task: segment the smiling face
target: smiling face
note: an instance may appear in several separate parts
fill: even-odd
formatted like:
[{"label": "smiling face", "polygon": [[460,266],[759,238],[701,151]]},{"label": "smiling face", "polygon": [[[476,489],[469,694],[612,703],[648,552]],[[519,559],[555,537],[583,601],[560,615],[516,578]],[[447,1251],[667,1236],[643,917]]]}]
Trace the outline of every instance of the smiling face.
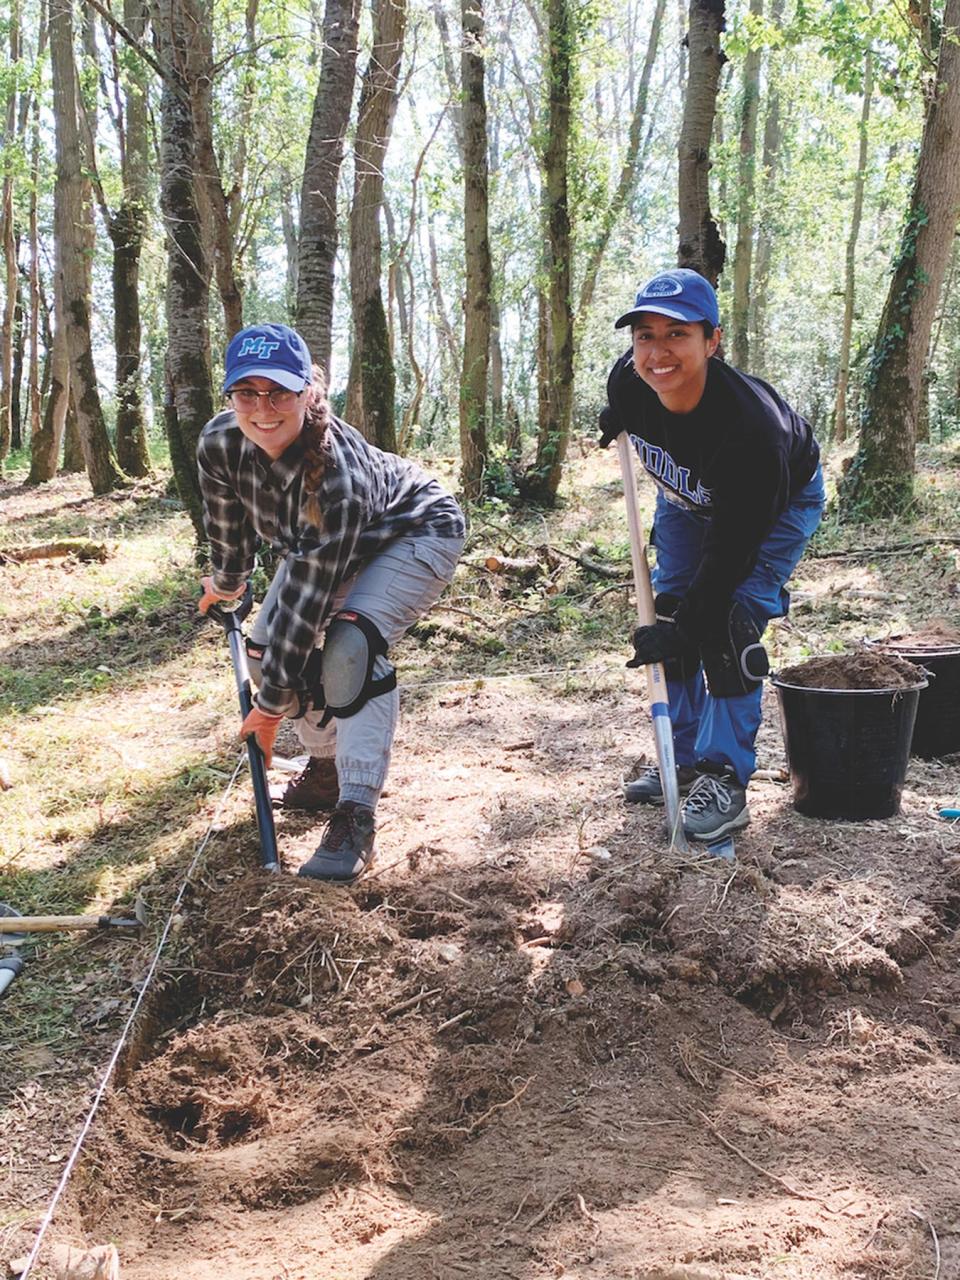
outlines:
[{"label": "smiling face", "polygon": [[[252,409],[239,408],[232,398],[231,403],[241,432],[272,459],[277,459],[299,436],[305,420],[309,388],[297,394],[289,409],[279,410],[272,405],[266,394],[261,394]],[[229,391],[249,390],[264,393],[286,390],[269,378],[254,376],[241,379]]]},{"label": "smiling face", "polygon": [[721,335],[720,329],[715,329],[709,339],[701,322],[676,320],[654,312],[641,312],[632,326],[634,367],[637,374],[657,395],[664,407],[675,413],[686,413],[695,409],[705,391],[707,374],[707,363],[718,347]]}]

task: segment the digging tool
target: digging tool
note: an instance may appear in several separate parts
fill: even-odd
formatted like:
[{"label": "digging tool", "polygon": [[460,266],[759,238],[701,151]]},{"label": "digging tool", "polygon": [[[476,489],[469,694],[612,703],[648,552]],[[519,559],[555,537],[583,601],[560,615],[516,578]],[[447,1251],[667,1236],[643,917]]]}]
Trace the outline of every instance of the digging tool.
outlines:
[{"label": "digging tool", "polygon": [[142,926],[142,920],[90,915],[34,916],[22,916],[6,904],[0,904],[0,937],[20,936],[29,933],[68,931],[92,931],[116,929],[125,930],[139,930]]},{"label": "digging tool", "polygon": [[16,947],[25,940],[18,912],[8,904],[0,903],[0,926],[10,925],[10,929],[4,929],[5,937],[2,944],[10,948],[12,953],[0,956],[0,1000],[23,970],[25,960],[16,952]]},{"label": "digging tool", "polygon": [[[249,613],[253,602],[252,590],[249,584],[235,608],[226,608],[220,604],[211,605],[206,616],[215,618],[222,625],[228,641],[242,715],[244,719],[253,707],[250,677],[243,637],[242,624]],[[263,754],[253,735],[246,739],[248,759],[255,800],[256,819],[260,838],[261,863],[265,870],[275,872],[280,871],[275,828]]]},{"label": "digging tool", "polygon": [[[669,715],[669,699],[663,663],[656,663],[645,667],[649,703],[671,847],[682,852],[688,852],[688,845],[682,828],[671,722]],[[621,432],[616,440],[623,480],[638,619],[641,626],[654,625],[656,621],[653,594],[641,523],[632,446],[627,432]]]}]

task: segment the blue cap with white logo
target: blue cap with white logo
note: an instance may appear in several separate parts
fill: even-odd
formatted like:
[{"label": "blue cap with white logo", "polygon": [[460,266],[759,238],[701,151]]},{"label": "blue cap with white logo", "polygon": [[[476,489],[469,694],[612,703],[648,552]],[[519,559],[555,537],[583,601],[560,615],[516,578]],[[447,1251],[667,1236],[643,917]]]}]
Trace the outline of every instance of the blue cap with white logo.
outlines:
[{"label": "blue cap with white logo", "polygon": [[259,324],[240,330],[231,340],[226,351],[224,391],[229,391],[237,382],[249,377],[266,377],[288,390],[301,391],[312,382],[312,360],[305,341],[295,330],[283,324]]},{"label": "blue cap with white logo", "polygon": [[634,322],[641,312],[652,312],[687,322],[709,321],[715,328],[719,325],[719,309],[716,294],[710,283],[696,271],[684,268],[675,268],[655,275],[641,287],[637,294],[634,307],[615,322],[615,328],[620,329]]}]

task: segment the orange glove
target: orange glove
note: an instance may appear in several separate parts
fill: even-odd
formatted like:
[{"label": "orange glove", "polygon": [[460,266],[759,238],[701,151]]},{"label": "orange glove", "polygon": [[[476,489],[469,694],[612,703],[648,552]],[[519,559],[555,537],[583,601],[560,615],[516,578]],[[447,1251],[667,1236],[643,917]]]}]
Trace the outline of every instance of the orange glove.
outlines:
[{"label": "orange glove", "polygon": [[212,604],[236,600],[244,594],[245,586],[231,593],[225,594],[217,591],[213,585],[213,580],[211,576],[205,576],[201,578],[202,595],[198,604],[199,612],[205,616]]},{"label": "orange glove", "polygon": [[267,713],[254,706],[245,718],[241,726],[240,734],[243,740],[253,735],[264,756],[265,763],[268,768],[272,765],[273,748],[280,724],[284,717]]}]

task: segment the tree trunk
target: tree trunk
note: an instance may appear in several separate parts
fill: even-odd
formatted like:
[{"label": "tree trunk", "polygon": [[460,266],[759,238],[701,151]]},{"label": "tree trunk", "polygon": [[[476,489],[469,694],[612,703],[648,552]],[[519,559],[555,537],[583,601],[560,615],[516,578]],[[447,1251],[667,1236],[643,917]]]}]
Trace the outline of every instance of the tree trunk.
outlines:
[{"label": "tree trunk", "polygon": [[[30,259],[29,276],[29,355],[28,372],[30,437],[32,454],[34,437],[41,431],[42,421],[39,348],[40,312],[41,307],[38,214],[39,167],[39,101],[36,97],[32,106],[31,149],[30,158],[31,186],[29,204],[28,227]],[[53,474],[57,470],[55,458]]]},{"label": "tree trunk", "polygon": [[73,53],[73,21],[71,0],[50,0],[49,33],[56,140],[57,174],[54,196],[56,268],[61,277],[63,289],[63,313],[76,424],[86,468],[94,493],[102,494],[121,486],[125,480],[110,446],[101,405],[91,343],[91,281],[92,225],[89,186],[84,177],[81,156],[76,71]]},{"label": "tree trunk", "polygon": [[[747,371],[750,366],[749,346],[751,285],[755,215],[755,155],[760,82],[761,52],[760,47],[750,46],[745,57],[743,71],[743,91],[740,122],[737,215],[737,234],[733,273],[733,289],[730,358],[734,365]],[[750,0],[749,14],[758,19],[762,17],[763,0]]]},{"label": "tree trunk", "polygon": [[855,300],[856,270],[856,249],[861,225],[868,156],[868,130],[873,84],[873,51],[868,47],[864,57],[863,101],[859,126],[858,165],[854,180],[854,196],[850,228],[846,245],[844,295],[844,303],[837,384],[833,423],[835,441],[842,443],[847,439],[847,393],[850,369],[850,356]]},{"label": "tree trunk", "polygon": [[[126,126],[121,167],[124,193],[123,202],[108,223],[114,249],[113,282],[117,399],[116,444],[118,461],[128,475],[142,477],[151,473],[144,408],[141,372],[140,260],[147,219],[150,165],[147,102],[148,81],[142,61],[137,56],[128,60],[124,96]],[[124,25],[137,40],[144,36],[148,17],[146,0],[124,0]]]},{"label": "tree trunk", "polygon": [[190,97],[194,118],[194,147],[199,181],[195,184],[208,266],[212,265],[223,312],[226,337],[228,341],[243,327],[243,298],[236,271],[234,233],[213,136],[212,5],[189,0],[183,7],[190,10],[189,29],[184,28],[184,35],[189,39],[190,79]]},{"label": "tree trunk", "polygon": [[201,541],[205,538],[195,451],[202,428],[214,413],[208,322],[209,282],[200,218],[197,185],[197,140],[191,100],[195,79],[206,65],[202,50],[193,43],[201,20],[197,0],[157,0],[155,18],[162,59],[167,71],[161,98],[162,127],[160,169],[162,209],[168,237],[166,306],[168,335],[165,375],[164,419],[177,488]]},{"label": "tree trunk", "polygon": [[360,0],[327,0],[323,25],[323,53],[305,158],[301,195],[296,314],[296,326],[307,343],[312,356],[330,378],[336,254],[338,245],[337,190],[355,87]]},{"label": "tree trunk", "polygon": [[710,208],[709,191],[710,149],[721,69],[726,59],[720,47],[720,34],[724,27],[725,0],[690,0],[687,46],[689,63],[682,124],[678,148],[679,266],[697,270],[716,287],[725,260],[726,250]]},{"label": "tree trunk", "polygon": [[902,514],[912,502],[917,428],[924,394],[924,377],[933,321],[958,220],[960,198],[960,0],[946,0],[934,91],[928,104],[911,202],[892,278],[871,355],[863,403],[859,449],[840,489],[841,513],[847,519]]},{"label": "tree trunk", "polygon": [[[776,52],[771,48],[768,53],[766,76],[768,91],[763,140],[761,200],[755,268],[753,273],[752,326],[753,369],[761,376],[766,377],[766,312],[775,230],[777,187],[777,172],[781,143],[781,124],[779,82]],[[778,32],[782,25],[785,0],[774,0],[771,16],[772,27]]]},{"label": "tree trunk", "polygon": [[480,498],[487,461],[487,388],[490,346],[492,273],[488,219],[488,173],[484,43],[484,17],[481,0],[462,0],[462,25],[463,43],[461,55],[464,195],[465,317],[460,399],[461,484],[468,501]]},{"label": "tree trunk", "polygon": [[7,153],[3,167],[2,194],[0,198],[0,230],[5,268],[5,297],[0,334],[0,469],[11,447],[13,424],[13,372],[14,316],[19,287],[17,241],[14,214],[14,175],[10,158],[14,153],[17,113],[17,77],[20,58],[20,23],[19,0],[13,0],[10,11],[8,36],[10,68],[4,124],[3,141]]},{"label": "tree trunk", "polygon": [[61,449],[64,439],[69,400],[69,363],[66,345],[65,327],[62,315],[62,285],[55,277],[54,329],[48,348],[49,387],[41,426],[31,436],[31,464],[27,485],[37,485],[53,479],[57,472]]},{"label": "tree trunk", "polygon": [[372,49],[361,91],[355,147],[354,195],[350,218],[350,274],[354,345],[347,394],[347,417],[375,445],[390,452],[396,450],[395,403],[395,374],[381,284],[382,264],[381,209],[383,201],[385,159],[397,105],[398,79],[407,14],[406,0],[374,0]]},{"label": "tree trunk", "polygon": [[[11,451],[19,451],[23,445],[23,426],[21,402],[21,390],[23,377],[25,334],[24,312],[22,302],[22,291],[18,272],[13,321],[13,356],[12,363],[10,420],[11,426]],[[17,238],[17,248],[19,257],[19,237]]]},{"label": "tree trunk", "polygon": [[574,345],[571,288],[572,241],[568,200],[570,136],[576,55],[575,24],[570,0],[548,0],[547,77],[549,92],[543,172],[546,212],[546,275],[548,282],[548,317],[544,415],[539,422],[537,455],[532,471],[521,485],[525,496],[548,505],[555,503],[569,437],[573,392],[573,365]]}]

